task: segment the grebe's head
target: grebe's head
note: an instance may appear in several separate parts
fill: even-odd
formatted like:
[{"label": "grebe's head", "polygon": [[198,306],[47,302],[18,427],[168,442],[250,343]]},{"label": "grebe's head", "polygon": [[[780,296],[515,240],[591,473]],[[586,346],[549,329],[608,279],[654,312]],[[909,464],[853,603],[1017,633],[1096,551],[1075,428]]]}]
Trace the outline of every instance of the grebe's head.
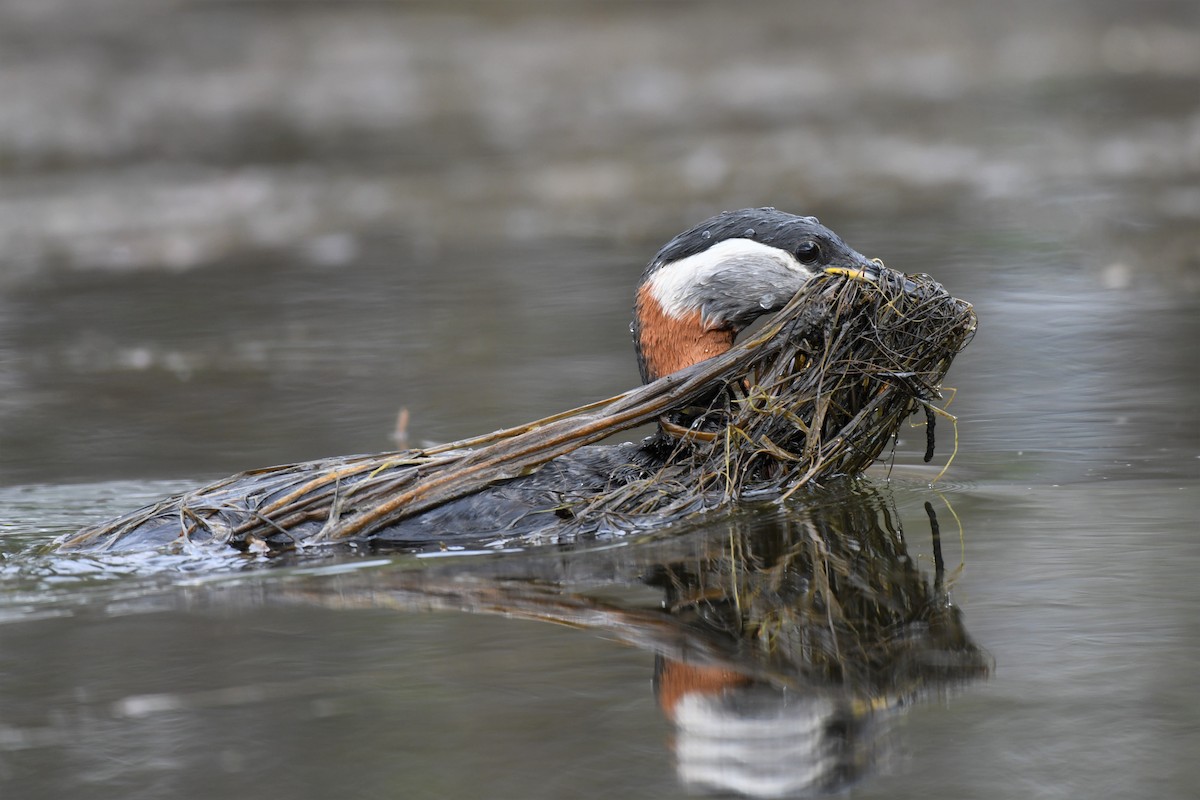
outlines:
[{"label": "grebe's head", "polygon": [[795,216],[769,207],[723,212],[672,239],[659,252],[644,271],[636,296],[633,331],[642,378],[648,382],[730,349],[737,334],[759,316],[781,309],[812,277],[827,270],[877,272],[877,267],[814,217]]}]

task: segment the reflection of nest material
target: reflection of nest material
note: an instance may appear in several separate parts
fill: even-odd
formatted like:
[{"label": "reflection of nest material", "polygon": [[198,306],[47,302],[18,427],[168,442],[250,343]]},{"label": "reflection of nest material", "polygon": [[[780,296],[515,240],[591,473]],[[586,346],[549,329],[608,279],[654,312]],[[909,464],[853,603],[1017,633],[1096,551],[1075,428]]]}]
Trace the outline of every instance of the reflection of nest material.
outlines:
[{"label": "reflection of nest material", "polygon": [[865,702],[889,705],[931,686],[965,681],[987,675],[988,661],[967,636],[957,610],[948,601],[939,577],[931,584],[908,555],[899,527],[889,508],[851,503],[791,519],[772,536],[742,536],[731,539],[726,550],[709,552],[691,563],[677,562],[665,567],[653,580],[667,590],[668,611],[737,646],[733,662],[743,659],[754,662],[768,675],[787,675],[813,688],[836,686]]},{"label": "reflection of nest material", "polygon": [[597,490],[570,496],[570,507],[546,506],[546,527],[561,526],[568,517],[577,525],[620,524],[625,517],[651,514],[661,521],[757,495],[778,494],[834,475],[860,472],[877,459],[908,415],[923,410],[931,424],[941,378],[975,331],[972,307],[950,296],[932,279],[881,269],[878,281],[852,280],[826,275],[817,278],[756,334],[730,351],[612,399],[499,433],[428,449],[324,460],[243,473],[73,536],[64,544],[110,546],[145,525],[177,524],[176,532],[191,541],[215,540],[241,547],[286,547],[306,541],[335,541],[369,536],[403,520],[513,479],[526,480],[538,491],[536,470],[549,461],[623,430],[654,420],[663,421],[661,468],[632,467]]},{"label": "reflection of nest material", "polygon": [[[815,506],[784,506],[771,513],[744,514],[688,532],[636,540],[628,546],[532,550],[495,557],[378,561],[370,568],[324,576],[299,574],[272,589],[270,600],[336,607],[441,608],[555,622],[595,631],[674,661],[740,676],[753,683],[784,689],[830,693],[867,702],[866,711],[879,707],[872,698],[904,698],[986,676],[990,659],[973,643],[943,584],[939,538],[934,539],[934,574],[923,571],[909,554],[894,503],[871,485],[856,484]],[[647,605],[644,592],[627,590],[645,585],[662,590],[665,602]]]}]

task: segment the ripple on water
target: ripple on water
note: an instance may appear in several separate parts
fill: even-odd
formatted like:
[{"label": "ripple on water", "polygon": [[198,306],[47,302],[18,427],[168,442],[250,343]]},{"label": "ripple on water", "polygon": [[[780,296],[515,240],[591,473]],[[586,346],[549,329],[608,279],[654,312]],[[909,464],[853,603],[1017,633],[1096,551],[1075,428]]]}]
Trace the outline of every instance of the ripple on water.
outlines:
[{"label": "ripple on water", "polygon": [[0,488],[0,503],[8,520],[0,528],[0,579],[4,588],[0,595],[0,622],[25,621],[70,613],[68,609],[84,603],[111,603],[152,594],[170,584],[177,584],[181,574],[198,581],[202,575],[226,575],[245,568],[253,560],[237,553],[216,551],[173,554],[152,551],[129,553],[57,553],[50,547],[55,537],[75,531],[86,525],[194,486],[192,481],[123,481],[76,485],[34,485]]}]

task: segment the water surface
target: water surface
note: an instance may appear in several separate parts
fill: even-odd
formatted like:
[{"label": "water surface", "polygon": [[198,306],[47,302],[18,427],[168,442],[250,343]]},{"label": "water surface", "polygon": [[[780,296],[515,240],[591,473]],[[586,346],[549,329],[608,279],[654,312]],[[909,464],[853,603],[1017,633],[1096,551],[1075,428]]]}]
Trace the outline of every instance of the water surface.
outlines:
[{"label": "water surface", "polygon": [[[6,102],[0,106],[0,788],[6,797],[330,797],[678,797],[719,787],[749,796],[850,790],[854,797],[1191,797],[1200,781],[1200,710],[1194,666],[1200,655],[1197,522],[1200,517],[1200,356],[1200,21],[1193,3],[1020,3],[1003,12],[929,1],[900,18],[883,6],[798,14],[791,3],[760,3],[754,15],[719,4],[464,4],[180,3],[150,12],[140,0],[112,0],[105,15],[79,15],[71,2],[0,4]],[[863,481],[603,546],[435,557],[335,549],[270,561],[234,554],[54,555],[51,539],[172,492],[248,467],[390,447],[399,409],[408,409],[412,441],[444,441],[515,424],[622,391],[638,380],[627,329],[633,284],[654,250],[677,231],[722,208],[758,204],[817,214],[859,250],[902,270],[929,272],[978,309],[981,330],[949,374],[959,447],[950,471],[930,488],[953,448],[955,431],[941,425],[936,462],[923,465],[924,430],[904,430],[895,454]],[[834,575],[842,616],[815,614],[807,590]],[[673,705],[676,685],[717,687]],[[940,571],[926,503],[940,527]]]}]

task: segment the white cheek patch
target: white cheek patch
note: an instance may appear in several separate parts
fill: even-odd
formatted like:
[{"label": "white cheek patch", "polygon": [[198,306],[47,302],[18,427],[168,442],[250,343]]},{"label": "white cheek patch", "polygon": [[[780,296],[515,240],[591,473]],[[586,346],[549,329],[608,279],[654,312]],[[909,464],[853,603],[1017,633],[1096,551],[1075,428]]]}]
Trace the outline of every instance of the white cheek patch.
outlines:
[{"label": "white cheek patch", "polygon": [[722,277],[724,273],[736,272],[745,277],[747,283],[771,283],[771,275],[809,275],[809,271],[789,252],[754,240],[735,238],[722,241],[704,251],[664,265],[656,271],[647,283],[648,290],[668,315],[678,318],[700,311],[716,287],[731,283],[729,276]]}]

